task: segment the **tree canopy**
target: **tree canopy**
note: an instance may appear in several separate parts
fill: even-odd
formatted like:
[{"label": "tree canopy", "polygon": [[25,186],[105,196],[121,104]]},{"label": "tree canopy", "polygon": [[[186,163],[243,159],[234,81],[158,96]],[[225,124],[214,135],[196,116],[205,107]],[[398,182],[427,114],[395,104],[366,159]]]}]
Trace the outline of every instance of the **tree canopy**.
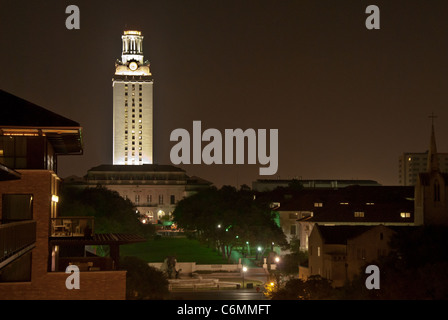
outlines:
[{"label": "tree canopy", "polygon": [[243,246],[247,243],[264,248],[270,248],[273,243],[282,246],[287,245],[286,239],[280,227],[275,223],[273,214],[269,208],[269,203],[255,199],[253,193],[245,187],[239,190],[230,186],[224,186],[220,189],[212,187],[180,201],[173,213],[173,220],[183,229],[195,232],[199,240],[214,244],[229,261],[233,247]]},{"label": "tree canopy", "polygon": [[130,233],[148,236],[153,234],[154,230],[153,225],[144,225],[139,221],[140,216],[136,211],[132,203],[119,195],[118,192],[107,189],[103,187],[87,188],[77,188],[63,185],[61,189],[60,196],[61,201],[58,209],[60,216],[95,216],[94,228],[96,233]]}]

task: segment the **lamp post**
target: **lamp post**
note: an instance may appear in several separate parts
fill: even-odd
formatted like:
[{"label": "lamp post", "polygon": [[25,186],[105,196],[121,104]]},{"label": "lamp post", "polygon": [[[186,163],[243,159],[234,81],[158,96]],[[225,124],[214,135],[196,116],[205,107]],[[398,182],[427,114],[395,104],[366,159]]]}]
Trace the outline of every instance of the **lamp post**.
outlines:
[{"label": "lamp post", "polygon": [[242,269],[243,275],[243,283],[242,287],[244,290],[245,276],[245,272],[247,271],[247,267],[245,266],[244,265]]}]

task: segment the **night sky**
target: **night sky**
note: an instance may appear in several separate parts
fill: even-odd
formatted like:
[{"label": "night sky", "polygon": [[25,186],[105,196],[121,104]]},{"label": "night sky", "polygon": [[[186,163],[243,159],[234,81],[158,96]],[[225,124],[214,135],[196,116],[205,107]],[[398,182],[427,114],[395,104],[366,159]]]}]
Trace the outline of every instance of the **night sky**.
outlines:
[{"label": "night sky", "polygon": [[[80,123],[83,128],[84,156],[60,157],[58,173],[62,178],[73,174],[81,176],[91,167],[112,162],[112,80],[115,60],[121,57],[121,35],[125,29],[137,29],[143,32],[145,60],[150,60],[154,83],[154,151],[157,164],[170,164],[170,132],[177,128],[185,128],[191,133],[193,120],[202,120],[202,129],[279,129],[279,169],[275,176],[258,176],[259,165],[180,165],[190,175],[197,175],[219,186],[249,184],[258,178],[349,179],[371,179],[386,185],[398,185],[398,156],[404,152],[423,152],[428,150],[431,122],[428,116],[433,112],[439,117],[435,120],[438,152],[448,152],[448,1],[370,1],[230,0],[60,1],[18,1],[0,0],[0,88]],[[365,9],[372,3],[380,8],[381,30],[367,30]],[[67,30],[65,8],[72,4],[80,8],[81,30]]]}]

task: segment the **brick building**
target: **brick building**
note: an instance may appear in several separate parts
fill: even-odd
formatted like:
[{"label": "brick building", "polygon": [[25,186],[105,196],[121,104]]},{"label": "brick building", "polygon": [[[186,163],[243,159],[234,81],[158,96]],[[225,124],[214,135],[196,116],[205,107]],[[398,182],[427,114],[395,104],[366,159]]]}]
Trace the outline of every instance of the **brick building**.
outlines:
[{"label": "brick building", "polygon": [[[60,179],[57,174],[57,155],[79,155],[83,153],[81,126],[77,123],[4,91],[0,91],[0,106],[2,110],[2,116],[0,120],[0,299],[125,299],[126,285],[126,271],[118,271],[119,245],[145,240],[135,235],[105,235],[95,234],[93,219],[89,217],[59,217],[57,209],[59,198],[58,194]],[[80,288],[69,290],[66,286],[66,280],[69,274],[65,273],[65,267],[72,263],[79,267]],[[85,246],[95,244],[110,245],[112,256],[104,258],[86,256]]]}]

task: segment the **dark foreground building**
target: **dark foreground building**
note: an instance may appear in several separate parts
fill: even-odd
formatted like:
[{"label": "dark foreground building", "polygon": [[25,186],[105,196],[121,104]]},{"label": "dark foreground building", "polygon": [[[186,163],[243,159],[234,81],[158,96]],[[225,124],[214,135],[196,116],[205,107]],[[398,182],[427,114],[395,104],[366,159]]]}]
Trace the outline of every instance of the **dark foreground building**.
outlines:
[{"label": "dark foreground building", "polygon": [[[109,234],[95,234],[93,217],[62,217],[58,215],[59,187],[61,181],[57,174],[57,156],[62,155],[81,155],[83,151],[82,128],[78,123],[3,91],[0,91],[0,107],[2,114],[0,118],[0,299],[126,299],[126,271],[118,271],[119,245],[145,240],[135,235]],[[71,274],[64,273],[68,265],[76,265],[79,270],[79,289],[68,289],[65,282]],[[97,257],[86,254],[86,247],[92,245],[110,245],[110,257]]]}]

